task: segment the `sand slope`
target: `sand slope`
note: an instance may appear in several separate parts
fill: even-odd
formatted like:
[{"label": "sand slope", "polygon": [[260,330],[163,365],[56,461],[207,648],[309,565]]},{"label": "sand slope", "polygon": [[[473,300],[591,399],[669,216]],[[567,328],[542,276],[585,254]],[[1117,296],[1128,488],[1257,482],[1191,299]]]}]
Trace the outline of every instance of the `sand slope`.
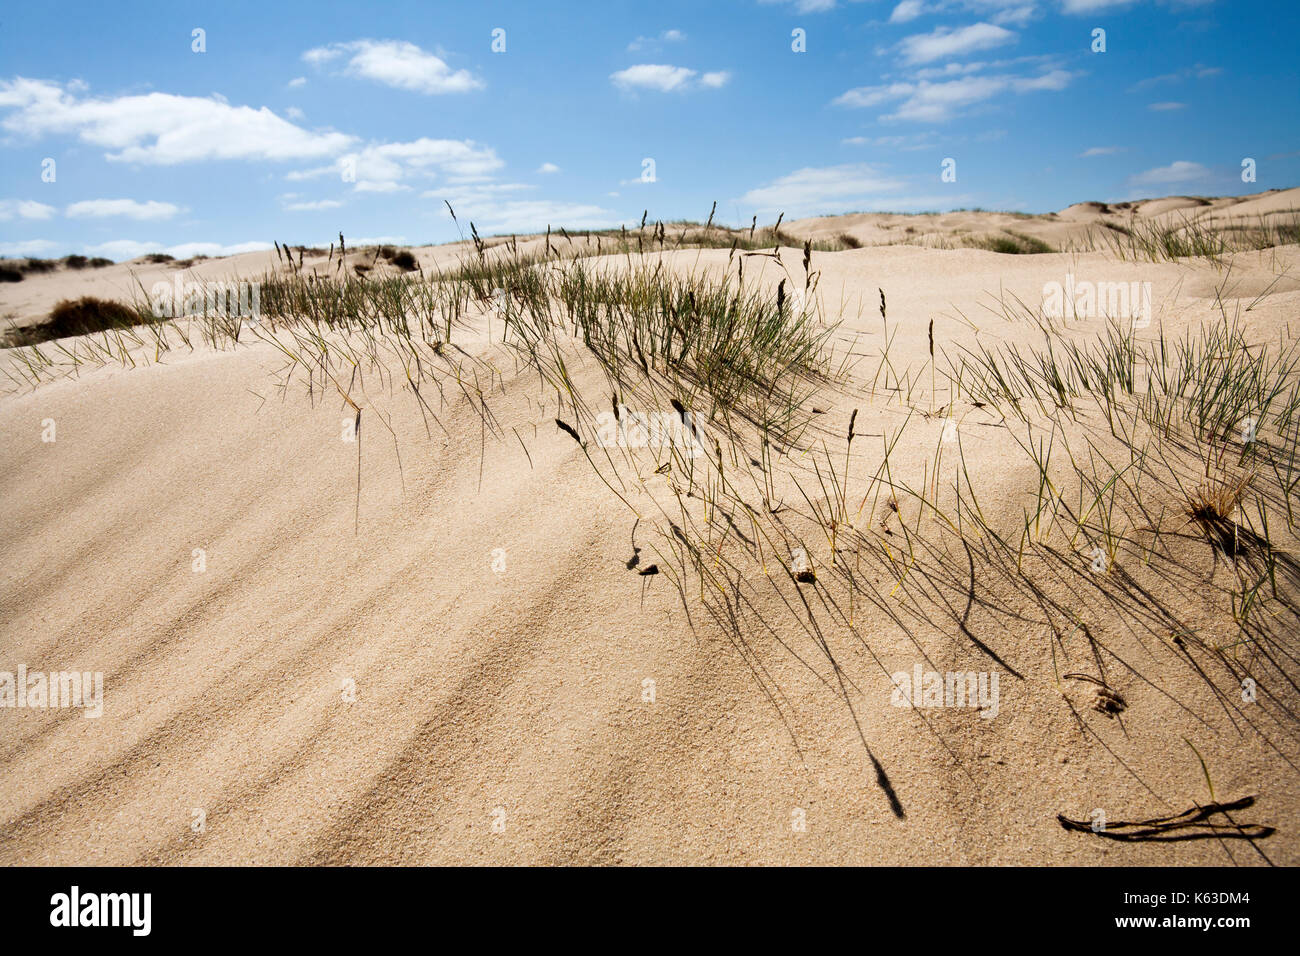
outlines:
[{"label": "sand slope", "polygon": [[[1055,815],[1133,819],[1179,812],[1207,798],[1201,767],[1181,738],[1194,740],[1221,797],[1258,796],[1246,819],[1280,828],[1259,847],[1274,863],[1300,864],[1300,754],[1293,731],[1270,728],[1271,744],[1228,715],[1185,659],[1117,632],[1111,645],[1136,667],[1113,671],[1129,707],[1118,721],[1080,706],[1085,732],[1053,683],[1049,641],[1029,627],[993,634],[994,648],[1025,677],[1003,680],[999,715],[890,707],[888,670],[912,668],[920,648],[937,668],[984,669],[989,663],[960,633],[918,625],[910,635],[879,614],[863,626],[883,671],[862,646],[836,646],[854,681],[859,732],[823,666],[806,667],[780,649],[776,637],[807,648],[806,634],[789,620],[742,652],[706,620],[692,623],[666,580],[629,571],[634,520],[554,423],[555,397],[502,357],[487,400],[503,433],[488,434],[475,403],[452,389],[429,430],[410,394],[367,382],[358,505],[356,445],[340,438],[349,412],[338,395],[275,386],[284,359],[263,343],[222,351],[173,352],[161,364],[97,369],[0,398],[0,474],[6,505],[0,521],[0,668],[102,670],[105,714],[88,720],[75,711],[0,711],[0,861],[5,864],[156,863],[488,863],[1255,864],[1263,859],[1247,842],[1116,843],[1062,830]],[[1096,254],[1021,256],[900,245],[820,255],[823,295],[878,349],[876,288],[885,290],[899,331],[894,354],[920,362],[931,318],[943,343],[971,336],[966,318],[999,337],[1023,334],[984,308],[1000,285],[1029,299],[1066,274],[1153,282],[1162,323],[1171,331],[1212,316],[1222,276],[1206,263],[1117,264]],[[0,291],[5,314],[34,316],[62,297],[127,288],[127,266],[34,279]],[[1032,476],[1008,472],[993,417],[972,418],[969,455],[1014,511],[1011,488]],[[1300,275],[1300,249],[1237,257],[1235,294],[1253,297],[1282,270]],[[1273,335],[1300,307],[1297,286],[1282,284],[1248,318]],[[865,240],[891,226],[850,220],[789,223],[795,236],[850,230]],[[210,277],[256,274],[274,253],[197,264]],[[750,671],[756,659],[769,668],[790,706],[774,708]],[[726,263],[726,250],[669,254],[673,268]],[[891,781],[905,816],[890,812],[863,739]],[[897,409],[864,407],[858,430],[875,432]],[[828,409],[826,432],[842,434],[851,406]],[[861,443],[853,468],[869,472],[879,451]],[[601,380],[590,361],[574,375],[598,394]],[[488,329],[469,351],[495,357]],[[44,419],[57,422],[57,442],[40,440]],[[656,559],[642,525],[642,567]],[[192,571],[193,549],[206,552],[206,570]]]}]

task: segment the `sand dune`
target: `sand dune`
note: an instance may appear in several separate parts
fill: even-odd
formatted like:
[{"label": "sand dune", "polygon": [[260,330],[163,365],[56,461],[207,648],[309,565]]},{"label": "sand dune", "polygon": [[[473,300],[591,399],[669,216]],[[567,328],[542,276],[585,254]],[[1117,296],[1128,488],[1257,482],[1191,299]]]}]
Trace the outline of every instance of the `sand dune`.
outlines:
[{"label": "sand dune", "polygon": [[[395,368],[312,390],[270,342],[248,335],[232,348],[203,345],[62,370],[0,398],[5,508],[0,523],[0,670],[103,672],[103,716],[88,720],[76,709],[0,710],[0,864],[583,863],[1300,864],[1300,810],[1293,645],[1270,648],[1279,668],[1251,706],[1220,658],[1131,623],[1162,608],[1232,646],[1231,617],[1206,589],[1225,561],[1201,541],[1176,543],[1187,577],[1156,580],[1136,557],[1124,566],[1138,602],[1061,579],[1042,598],[1078,609],[1076,630],[998,613],[1026,596],[952,544],[930,601],[954,601],[961,626],[905,600],[907,584],[869,570],[885,600],[855,607],[852,630],[792,581],[779,580],[737,636],[677,592],[668,575],[637,572],[669,561],[671,534],[653,515],[670,479],[650,468],[618,472],[636,518],[553,420],[571,417],[554,388],[500,343],[502,326],[488,311],[451,337],[465,357],[423,388],[433,419]],[[1175,216],[1256,217],[1300,206],[1300,189],[1240,200],[1148,200],[1125,210],[1080,203],[1045,218],[961,212],[922,217],[868,214],[787,222],[781,229],[798,240],[850,233],[863,248],[814,253],[824,319],[842,321],[833,346],[860,363],[856,383],[820,390],[806,443],[848,467],[855,502],[881,464],[883,437],[908,424],[890,466],[919,488],[932,468],[979,493],[991,524],[1015,527],[1038,479],[1004,414],[930,383],[930,322],[940,352],[1042,342],[1040,329],[1003,311],[1013,295],[1036,306],[1051,281],[1151,282],[1155,321],[1139,335],[1175,337],[1231,312],[1254,341],[1278,341],[1300,305],[1300,246],[1236,253],[1230,270],[1201,259],[1126,263],[1101,250],[1011,256],[959,246],[962,234],[1013,229],[1063,248],[1103,221]],[[22,327],[40,321],[59,300],[87,295],[124,299],[179,270],[136,262],[80,272],[58,271],[0,287],[0,313]],[[1141,821],[1250,795],[1258,801],[1233,820],[1277,828],[1269,838],[1123,842],[1063,829],[1057,818]],[[971,709],[892,706],[893,672],[998,671],[997,716]],[[195,262],[184,273],[214,282],[284,269],[273,251]],[[569,358],[574,390],[604,409],[611,389],[596,359],[576,345]],[[727,248],[651,253],[679,273],[735,271]],[[784,268],[800,276],[801,249],[783,248],[780,261],[751,256],[745,275],[773,295]],[[967,476],[957,479],[954,453],[932,465],[945,418],[959,419]],[[413,250],[426,274],[473,252],[461,244]],[[887,346],[897,382],[866,390]],[[343,438],[353,416],[343,390],[364,409],[360,446]],[[1118,714],[1097,710],[1099,679],[1124,702]],[[791,449],[789,468],[815,487],[810,466]],[[329,273],[333,259],[306,255],[305,268]],[[903,522],[936,523],[905,502]],[[1072,329],[1096,335],[1105,322],[1093,316]],[[843,440],[854,408],[858,438],[847,452]],[[862,523],[890,522],[882,503]]]}]

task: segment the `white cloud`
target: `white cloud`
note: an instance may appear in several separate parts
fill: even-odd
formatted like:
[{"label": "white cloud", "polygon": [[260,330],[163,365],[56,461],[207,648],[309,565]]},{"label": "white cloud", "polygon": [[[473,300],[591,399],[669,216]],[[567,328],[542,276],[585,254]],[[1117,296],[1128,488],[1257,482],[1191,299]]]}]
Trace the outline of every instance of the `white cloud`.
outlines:
[{"label": "white cloud", "polygon": [[992,70],[1008,71],[1021,68],[1036,68],[1042,70],[1056,67],[1058,60],[1050,55],[1034,55],[989,61],[969,61],[964,63],[948,62],[941,66],[920,67],[910,71],[909,78],[915,80],[949,79]]},{"label": "white cloud", "polygon": [[1091,147],[1084,151],[1079,157],[1084,158],[1117,154],[1124,149],[1120,147],[1109,146],[1107,147]]},{"label": "white cloud", "polygon": [[1136,0],[1062,0],[1062,12],[1069,14],[1085,14],[1099,12],[1117,7],[1129,5]]},{"label": "white cloud", "polygon": [[563,227],[569,230],[580,229],[602,229],[617,226],[620,222],[611,211],[599,206],[588,204],[558,202],[543,200],[525,201],[521,200],[503,203],[483,218],[483,228],[490,233],[519,233],[529,231],[542,231],[548,226]]},{"label": "white cloud", "polygon": [[[824,12],[833,9],[836,5],[835,0],[791,0],[797,12],[801,13]],[[787,0],[759,0],[760,3],[769,4],[783,3]]]},{"label": "white cloud", "polygon": [[284,204],[283,208],[287,211],[322,211],[341,207],[343,205],[342,201],[325,199],[326,200],[305,201],[295,201]]},{"label": "white cloud", "polygon": [[919,34],[907,37],[900,44],[905,60],[910,63],[923,63],[947,57],[960,56],[972,52],[1002,45],[1017,40],[1016,34],[1002,27],[982,22],[958,29],[940,27],[927,34]]},{"label": "white cloud", "polygon": [[875,138],[859,136],[848,138],[841,141],[843,145],[862,146],[871,146],[883,148],[892,148],[907,151],[913,151],[936,148],[936,142],[931,138],[932,134],[928,131],[914,136],[893,135],[874,137]]},{"label": "white cloud", "polygon": [[59,244],[50,240],[36,239],[11,242],[0,242],[0,256],[39,256],[44,255],[57,248]]},{"label": "white cloud", "polygon": [[535,189],[535,185],[522,183],[479,183],[466,185],[454,185],[426,191],[421,194],[422,198],[433,199],[440,203],[449,200],[454,205],[458,203],[472,204],[478,206],[497,201],[497,197],[507,194]]},{"label": "white cloud", "polygon": [[359,180],[354,187],[357,192],[368,193],[392,193],[407,190],[409,186],[390,180],[367,180]]},{"label": "white cloud", "polygon": [[901,98],[910,95],[919,87],[907,81],[886,85],[853,88],[842,94],[833,101],[834,105],[856,108],[863,108],[879,105],[893,99]]},{"label": "white cloud", "polygon": [[180,207],[170,203],[155,201],[138,202],[130,199],[99,199],[81,201],[70,204],[64,214],[70,218],[98,218],[123,217],[143,221],[157,221],[171,218],[181,211]]},{"label": "white cloud", "polygon": [[761,213],[785,212],[791,218],[808,214],[868,205],[902,188],[904,184],[901,180],[886,177],[866,164],[846,164],[830,167],[804,168],[777,179],[771,183],[745,193],[738,202]]},{"label": "white cloud", "polygon": [[357,237],[348,240],[349,245],[355,247],[386,245],[405,245],[407,240],[405,236],[372,236],[370,237]]},{"label": "white cloud", "polygon": [[695,70],[683,67],[660,64],[639,64],[611,74],[610,79],[618,87],[625,90],[646,89],[664,92],[683,92],[691,89],[702,88],[717,89],[729,82],[732,74],[728,71],[713,71],[700,74]]},{"label": "white cloud", "polygon": [[628,44],[627,51],[634,52],[649,47],[654,47],[664,43],[672,43],[685,41],[686,35],[679,29],[669,29],[662,32],[656,37],[639,36]]},{"label": "white cloud", "polygon": [[1205,179],[1210,175],[1210,171],[1203,165],[1191,161],[1179,160],[1167,166],[1154,168],[1130,177],[1130,184],[1136,186],[1168,185]]},{"label": "white cloud", "polygon": [[[1104,12],[1134,5],[1141,0],[1062,0],[1062,12],[1068,14],[1088,14]],[[1174,8],[1206,6],[1216,0],[1159,0],[1163,4]]]},{"label": "white cloud", "polygon": [[685,90],[697,74],[695,70],[677,66],[654,64],[639,64],[611,74],[610,78],[615,85],[625,89],[645,88],[667,92]]},{"label": "white cloud", "polygon": [[905,23],[920,17],[924,11],[924,6],[921,0],[902,0],[893,10],[889,19],[889,23]]},{"label": "white cloud", "polygon": [[991,23],[999,25],[1011,24],[1021,26],[1029,22],[1037,12],[1036,0],[937,0],[928,4],[918,0],[902,0],[894,8],[889,19],[890,23],[908,23],[924,15],[944,13],[958,9],[989,18]]},{"label": "white cloud", "polygon": [[341,156],[332,165],[290,173],[286,178],[296,181],[332,174],[342,178],[346,172],[352,174],[357,192],[391,192],[409,188],[405,180],[437,178],[440,174],[452,182],[468,182],[484,180],[504,165],[492,149],[469,140],[422,139],[401,143],[373,144]]},{"label": "white cloud", "polygon": [[1186,108],[1186,104],[1179,102],[1157,102],[1149,104],[1148,109],[1152,111],[1176,111]]},{"label": "white cloud", "polygon": [[288,86],[293,88],[304,86],[307,82],[306,77],[298,76],[289,81]]},{"label": "white cloud", "polygon": [[20,78],[0,83],[0,110],[9,110],[0,126],[12,133],[34,137],[56,134],[74,135],[84,142],[107,149],[108,160],[161,165],[217,159],[274,160],[317,158],[338,153],[352,143],[354,138],[335,132],[311,132],[281,118],[265,107],[233,106],[216,96],[209,98],[154,93],[105,99],[80,98],[84,85],[73,82],[64,87],[52,82]]},{"label": "white cloud", "polygon": [[1073,76],[1065,70],[1054,70],[1037,76],[1027,77],[1011,75],[965,76],[946,82],[898,82],[886,85],[857,88],[847,91],[833,101],[835,105],[857,108],[871,107],[894,101],[898,103],[894,112],[881,117],[886,120],[901,120],[925,122],[941,122],[952,118],[961,109],[1005,93],[1021,94],[1039,91],[1055,91],[1066,88]]},{"label": "white cloud", "polygon": [[345,43],[337,43],[308,50],[302,56],[304,61],[319,66],[342,57],[348,57],[344,72],[350,75],[359,76],[396,88],[427,94],[460,93],[482,88],[484,83],[466,70],[454,70],[441,58],[407,41],[364,39]]},{"label": "white cloud", "polygon": [[570,230],[610,228],[619,224],[617,217],[610,211],[595,205],[549,200],[501,199],[502,194],[529,187],[519,184],[494,184],[447,192],[430,192],[425,195],[440,202],[449,200],[462,224],[473,222],[480,233],[489,234],[541,232],[550,226],[557,230],[562,227]]},{"label": "white cloud", "polygon": [[1177,84],[1193,79],[1203,79],[1220,75],[1225,71],[1220,67],[1211,67],[1197,62],[1195,66],[1182,68],[1176,71],[1143,79],[1129,87],[1129,92],[1134,92],[1160,85]]},{"label": "white cloud", "polygon": [[552,174],[560,172],[560,167],[550,162],[545,162],[537,169],[537,173],[542,174]]},{"label": "white cloud", "polygon": [[1011,80],[1011,86],[1014,91],[1019,93],[1041,91],[1058,91],[1064,89],[1069,83],[1073,75],[1064,70],[1053,70],[1035,77],[1019,77]]},{"label": "white cloud", "polygon": [[1006,7],[992,17],[992,22],[999,25],[1010,24],[1023,27],[1033,18],[1036,12],[1036,6],[1031,3],[1022,3]]},{"label": "white cloud", "polygon": [[0,221],[6,221],[16,217],[29,220],[48,220],[56,211],[54,207],[39,202],[28,200],[0,200]]},{"label": "white cloud", "polygon": [[136,258],[153,252],[164,252],[180,260],[198,255],[225,256],[255,251],[262,251],[274,248],[271,242],[254,241],[228,245],[209,242],[195,242],[169,246],[156,242],[121,239],[84,247],[86,253],[103,256],[119,261]]},{"label": "white cloud", "polygon": [[118,261],[137,258],[150,253],[165,251],[162,243],[154,242],[145,242],[124,239],[110,241],[86,247],[85,251],[90,254],[102,256]]}]

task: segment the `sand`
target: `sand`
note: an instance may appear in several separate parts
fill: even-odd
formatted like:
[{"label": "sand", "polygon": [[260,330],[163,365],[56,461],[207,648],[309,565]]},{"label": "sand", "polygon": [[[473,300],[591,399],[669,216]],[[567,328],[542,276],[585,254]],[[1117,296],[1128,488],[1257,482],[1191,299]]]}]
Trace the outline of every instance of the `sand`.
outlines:
[{"label": "sand", "polygon": [[[90,720],[74,709],[0,709],[0,864],[1213,864],[1300,863],[1300,752],[1294,726],[1244,721],[1183,654],[1095,616],[1091,625],[1114,655],[1106,674],[1127,705],[1117,717],[1094,711],[1092,685],[1053,676],[1093,667],[1088,647],[1065,641],[1074,658],[1057,661],[1041,625],[1006,626],[976,603],[968,625],[1004,661],[998,713],[891,706],[892,671],[991,669],[990,660],[957,628],[862,610],[863,644],[838,635],[832,647],[855,685],[852,714],[799,620],[777,617],[744,648],[682,600],[664,575],[642,576],[626,566],[636,544],[645,568],[656,538],[596,476],[574,441],[555,428],[556,395],[501,351],[489,324],[462,346],[498,368],[487,399],[502,433],[487,433],[476,405],[453,389],[429,428],[409,392],[366,381],[359,498],[357,444],[341,439],[351,412],[336,393],[277,387],[285,359],[266,343],[168,353],[160,362],[109,363],[1,396],[0,670],[103,672],[103,716]],[[877,288],[888,296],[895,362],[923,365],[929,320],[949,348],[983,334],[1008,341],[1030,333],[988,310],[1000,288],[1037,302],[1044,284],[1073,276],[1152,283],[1159,327],[1172,334],[1271,291],[1243,317],[1251,331],[1275,339],[1300,306],[1300,247],[1235,255],[1230,275],[1202,260],[1122,264],[1100,252],[1014,256],[926,243],[878,246],[910,225],[919,241],[1008,226],[1057,244],[1108,214],[1080,203],[1054,216],[1020,219],[1002,214],[862,215],[790,222],[781,228],[799,239],[851,232],[864,248],[817,254],[824,300],[839,305],[874,367],[881,343]],[[1278,828],[1269,839],[1124,843],[1063,829],[1056,816],[1134,820],[1170,815],[1210,801],[1200,754],[1219,800],[1258,798],[1237,820]],[[176,270],[137,262],[81,272],[60,271],[0,287],[0,313],[21,325],[40,320],[58,300],[83,295],[123,298]],[[1012,457],[992,410],[967,408],[962,423],[966,459],[994,512],[1014,518],[1034,475]],[[1266,213],[1297,205],[1297,190],[1243,199],[1138,203],[1135,215]],[[898,404],[829,396],[818,427],[840,437],[855,406],[858,433],[877,434],[901,415]],[[253,277],[276,265],[274,251],[194,263],[192,273],[209,278]],[[671,269],[726,268],[726,249],[664,254]],[[880,438],[860,439],[852,450],[858,479],[878,465]],[[603,380],[591,360],[575,364],[575,381],[600,397]],[[414,250],[425,268],[465,253],[458,245]],[[898,467],[921,471],[932,445],[901,448]],[[870,755],[886,773],[904,815],[890,808]],[[776,707],[753,672],[760,663],[782,694]],[[783,640],[806,655],[810,668],[780,648]],[[1193,600],[1171,590],[1153,602]]]}]

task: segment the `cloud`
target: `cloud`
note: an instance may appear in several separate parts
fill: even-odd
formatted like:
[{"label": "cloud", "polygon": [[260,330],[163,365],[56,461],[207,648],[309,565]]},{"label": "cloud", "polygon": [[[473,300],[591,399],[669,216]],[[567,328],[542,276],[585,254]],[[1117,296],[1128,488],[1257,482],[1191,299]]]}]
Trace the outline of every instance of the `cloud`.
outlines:
[{"label": "cloud", "polygon": [[854,108],[864,108],[897,101],[895,112],[885,115],[882,119],[927,122],[941,122],[952,118],[961,109],[1005,93],[1021,94],[1040,91],[1057,91],[1065,88],[1074,76],[1065,70],[1053,70],[1037,76],[1030,77],[1010,75],[966,76],[946,82],[904,81],[885,85],[857,88],[847,91],[832,102],[836,105]]},{"label": "cloud", "polygon": [[354,248],[367,246],[390,245],[404,245],[407,241],[405,236],[397,235],[398,236],[390,235],[386,236],[378,236],[358,237],[348,241],[353,244]]},{"label": "cloud", "polygon": [[[1062,12],[1066,14],[1087,14],[1107,12],[1137,4],[1141,0],[1062,0]],[[1216,0],[1158,0],[1161,4],[1175,8],[1207,6]]]},{"label": "cloud", "polygon": [[522,200],[503,203],[483,217],[483,228],[490,233],[518,233],[530,231],[541,231],[550,225],[572,229],[598,229],[611,228],[619,225],[619,220],[612,212],[599,206],[588,204],[556,202],[544,200]]},{"label": "cloud", "polygon": [[170,203],[155,201],[138,202],[130,199],[99,199],[81,201],[70,204],[65,211],[65,215],[70,218],[99,218],[122,217],[143,221],[157,221],[169,219],[182,211],[180,207]]},{"label": "cloud", "polygon": [[738,202],[761,213],[784,212],[790,217],[830,210],[870,204],[881,196],[902,189],[905,184],[900,180],[884,176],[867,164],[845,164],[829,167],[806,167],[775,180],[771,183],[745,193]]},{"label": "cloud", "polygon": [[274,247],[271,242],[255,241],[226,245],[210,242],[194,242],[177,245],[166,246],[158,242],[119,239],[84,247],[86,253],[103,256],[119,261],[136,258],[154,252],[164,252],[176,258],[185,259],[200,255],[217,257],[270,249]]},{"label": "cloud", "polygon": [[654,64],[639,64],[611,74],[610,79],[615,85],[628,90],[639,88],[657,90],[663,92],[681,91],[689,88],[691,82],[698,73],[694,70],[677,66]]},{"label": "cloud", "polygon": [[105,99],[81,98],[84,85],[75,82],[62,86],[57,83],[20,77],[0,83],[0,109],[9,111],[0,124],[7,131],[29,137],[66,134],[107,150],[107,160],[157,165],[167,165],[206,160],[283,160],[317,158],[339,153],[355,140],[338,132],[311,132],[279,117],[265,107],[233,106],[217,96],[207,98],[154,93]]},{"label": "cloud", "polygon": [[462,93],[482,88],[484,84],[467,70],[453,70],[444,60],[407,41],[362,39],[345,43],[337,43],[308,50],[301,57],[305,61],[319,67],[343,57],[348,57],[344,70],[345,74],[363,77],[395,88],[426,94]]},{"label": "cloud", "polygon": [[16,217],[28,220],[48,220],[56,211],[54,207],[39,202],[28,200],[0,200],[0,221],[6,221]]},{"label": "cloud", "polygon": [[1013,91],[1019,93],[1042,91],[1058,91],[1064,89],[1069,83],[1073,75],[1063,70],[1054,70],[1035,77],[1025,77],[1013,78],[1010,82]]},{"label": "cloud", "polygon": [[841,140],[842,145],[861,146],[869,146],[898,149],[904,151],[913,151],[936,148],[938,144],[931,138],[932,134],[928,131],[914,136],[895,135],[874,137],[855,136]]},{"label": "cloud", "polygon": [[1007,6],[992,17],[992,22],[999,25],[1010,24],[1023,27],[1033,18],[1037,11],[1036,6],[1032,3],[1019,3],[1014,5]]},{"label": "cloud", "polygon": [[454,204],[458,202],[468,205],[476,205],[481,206],[491,202],[499,201],[498,197],[506,194],[536,189],[536,185],[524,183],[479,183],[466,185],[451,185],[426,191],[421,194],[422,198],[434,199],[439,202],[449,200]]},{"label": "cloud", "polygon": [[289,81],[288,86],[294,88],[304,86],[307,82],[306,77],[298,76]]},{"label": "cloud", "polygon": [[46,254],[58,248],[59,244],[50,240],[37,239],[9,242],[0,242],[0,256],[37,256]]},{"label": "cloud", "polygon": [[1068,14],[1085,14],[1099,12],[1131,4],[1136,0],[1062,0],[1062,12]]},{"label": "cloud", "polygon": [[472,221],[480,233],[493,234],[541,232],[549,226],[573,229],[609,228],[619,224],[617,217],[608,210],[591,204],[543,199],[516,198],[516,194],[537,189],[532,183],[482,183],[438,188],[424,192],[422,196],[437,203],[443,215],[448,215],[444,203],[450,203],[463,226]]},{"label": "cloud", "polygon": [[486,179],[504,164],[492,149],[469,140],[422,139],[401,143],[373,144],[340,156],[332,165],[288,174],[287,179],[297,181],[333,174],[346,182],[353,182],[357,192],[393,192],[408,188],[407,180],[435,178],[440,175],[452,182],[472,182]]},{"label": "cloud", "polygon": [[[794,5],[797,12],[801,13],[824,12],[833,9],[836,5],[835,0],[788,0]],[[787,0],[759,0],[760,3],[768,5],[787,2]]]},{"label": "cloud", "polygon": [[727,71],[717,71],[715,72],[706,72],[701,77],[701,84],[706,87],[711,88],[719,88],[725,85],[729,81],[731,74]]},{"label": "cloud", "polygon": [[902,23],[909,22],[921,16],[924,11],[924,6],[921,0],[902,0],[893,10],[889,19],[889,23]]},{"label": "cloud", "polygon": [[1176,111],[1186,108],[1186,104],[1179,102],[1158,102],[1149,104],[1148,109],[1152,111]]},{"label": "cloud", "polygon": [[1205,166],[1198,163],[1182,160],[1178,160],[1167,166],[1154,168],[1130,177],[1129,183],[1134,186],[1160,186],[1206,179],[1211,173]]},{"label": "cloud", "polygon": [[357,192],[382,193],[391,193],[405,190],[411,187],[391,180],[367,180],[359,180],[354,187]]},{"label": "cloud", "polygon": [[542,199],[502,199],[503,194],[531,188],[527,185],[506,183],[472,187],[444,192],[432,191],[423,195],[440,203],[445,200],[450,202],[462,224],[472,221],[480,233],[491,234],[541,232],[548,227],[572,229],[602,229],[617,226],[620,222],[611,211],[595,205]]},{"label": "cloud", "polygon": [[669,29],[662,32],[656,37],[649,37],[639,36],[628,44],[627,51],[635,52],[647,47],[656,47],[664,43],[684,42],[686,35],[679,29]]},{"label": "cloud", "polygon": [[322,211],[341,207],[343,203],[337,200],[323,199],[325,200],[300,200],[284,203],[283,208],[287,211]]},{"label": "cloud", "polygon": [[971,52],[1002,45],[1017,40],[1017,34],[1002,27],[983,22],[956,29],[940,27],[929,33],[905,37],[900,46],[905,60],[909,63],[922,63],[948,57],[961,56]]},{"label": "cloud", "polygon": [[1219,67],[1211,67],[1198,63],[1193,67],[1187,67],[1173,72],[1152,77],[1141,80],[1129,87],[1129,92],[1134,92],[1154,86],[1165,84],[1174,84],[1186,81],[1190,79],[1202,79],[1220,75],[1225,71]]},{"label": "cloud", "polygon": [[988,17],[991,23],[999,25],[1008,24],[1023,26],[1037,13],[1036,0],[937,0],[929,5],[919,0],[902,0],[894,8],[889,19],[889,23],[898,24],[910,22],[924,15],[944,13],[957,9]]},{"label": "cloud", "polygon": [[992,70],[1005,70],[1026,65],[1037,66],[1045,70],[1056,62],[1049,56],[1024,56],[1011,59],[992,61],[973,61],[964,63],[950,62],[940,66],[923,67],[910,71],[909,78],[913,80],[926,80],[949,79]]},{"label": "cloud", "polygon": [[560,172],[560,167],[550,162],[545,162],[537,169],[537,173],[542,174],[552,174]]},{"label": "cloud", "polygon": [[1099,156],[1112,155],[1123,151],[1122,147],[1107,146],[1105,147],[1091,147],[1080,154],[1080,158],[1086,158]]}]

